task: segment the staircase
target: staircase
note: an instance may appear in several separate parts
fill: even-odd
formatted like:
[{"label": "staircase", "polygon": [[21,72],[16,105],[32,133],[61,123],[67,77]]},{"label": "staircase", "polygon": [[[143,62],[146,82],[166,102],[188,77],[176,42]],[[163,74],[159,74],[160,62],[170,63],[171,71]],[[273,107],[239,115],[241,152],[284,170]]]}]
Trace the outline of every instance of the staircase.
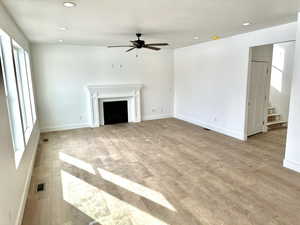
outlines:
[{"label": "staircase", "polygon": [[277,113],[276,112],[276,108],[272,106],[269,106],[268,108],[267,125],[266,123],[268,130],[279,128],[286,127],[287,127],[287,122],[282,120],[281,119],[281,115]]}]

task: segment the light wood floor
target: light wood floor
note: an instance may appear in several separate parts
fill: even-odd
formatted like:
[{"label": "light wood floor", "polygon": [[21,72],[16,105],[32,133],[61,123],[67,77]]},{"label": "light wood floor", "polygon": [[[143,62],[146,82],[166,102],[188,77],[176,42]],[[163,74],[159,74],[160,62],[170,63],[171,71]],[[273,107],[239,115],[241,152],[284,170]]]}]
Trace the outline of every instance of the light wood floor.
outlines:
[{"label": "light wood floor", "polygon": [[[242,142],[175,119],[165,119],[140,123],[108,126],[92,129],[83,129],[42,134],[41,139],[49,138],[48,142],[41,142],[37,155],[30,191],[24,215],[23,225],[86,225],[94,221],[98,221],[97,225],[251,225],[300,225],[300,174],[282,168],[286,130],[276,130],[250,138],[248,142]],[[46,183],[45,192],[35,192],[37,183]]]}]

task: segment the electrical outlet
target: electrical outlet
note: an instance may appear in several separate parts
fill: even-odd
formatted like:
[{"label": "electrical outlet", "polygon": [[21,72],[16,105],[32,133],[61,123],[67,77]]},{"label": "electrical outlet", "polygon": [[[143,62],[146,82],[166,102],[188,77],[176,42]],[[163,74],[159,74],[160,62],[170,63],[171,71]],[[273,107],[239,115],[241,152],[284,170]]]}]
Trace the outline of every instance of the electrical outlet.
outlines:
[{"label": "electrical outlet", "polygon": [[151,112],[152,111],[154,113],[157,111],[156,108],[152,108]]}]

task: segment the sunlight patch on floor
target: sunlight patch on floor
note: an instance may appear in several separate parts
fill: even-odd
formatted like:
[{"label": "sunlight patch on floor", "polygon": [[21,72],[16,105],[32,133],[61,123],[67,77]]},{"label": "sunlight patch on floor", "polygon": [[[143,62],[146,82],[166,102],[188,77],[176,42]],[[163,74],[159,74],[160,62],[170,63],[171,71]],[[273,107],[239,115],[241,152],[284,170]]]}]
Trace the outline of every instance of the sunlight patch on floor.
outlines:
[{"label": "sunlight patch on floor", "polygon": [[176,210],[162,194],[158,192],[139,184],[122,177],[100,168],[98,168],[98,170],[102,178],[119,186],[127,190],[139,195],[152,201],[175,212],[176,212]]},{"label": "sunlight patch on floor", "polygon": [[59,152],[59,159],[74,166],[84,170],[94,175],[96,175],[96,173],[94,169],[91,164],[85,162],[81,160],[71,156],[62,152]]},{"label": "sunlight patch on floor", "polygon": [[61,170],[61,175],[63,194],[63,199],[70,204],[88,216],[92,219],[98,222],[102,225],[114,225],[118,224],[127,225],[168,225],[168,224],[137,208],[131,205],[126,202],[122,201],[110,194],[76,177],[65,171]]}]

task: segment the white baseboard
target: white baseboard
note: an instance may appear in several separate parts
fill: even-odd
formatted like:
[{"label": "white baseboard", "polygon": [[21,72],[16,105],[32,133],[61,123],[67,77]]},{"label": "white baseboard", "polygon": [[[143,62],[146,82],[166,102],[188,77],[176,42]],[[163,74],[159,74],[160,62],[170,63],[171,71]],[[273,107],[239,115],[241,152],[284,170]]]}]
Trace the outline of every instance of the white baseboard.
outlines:
[{"label": "white baseboard", "polygon": [[59,126],[55,126],[45,127],[40,128],[41,133],[56,131],[70,130],[74,129],[85,128],[90,127],[90,124],[86,123],[81,123],[83,124],[68,124]]},{"label": "white baseboard", "polygon": [[295,171],[300,173],[300,164],[299,162],[295,162],[287,159],[284,159],[283,165],[284,167]]},{"label": "white baseboard", "polygon": [[183,120],[190,123],[203,127],[225,135],[228,136],[244,141],[245,139],[244,133],[243,132],[239,133],[240,132],[230,130],[228,129],[205,123],[194,118],[189,117],[178,114],[177,113],[174,117],[178,119]]},{"label": "white baseboard", "polygon": [[34,153],[31,160],[29,167],[29,170],[27,174],[24,191],[23,192],[21,201],[17,216],[16,220],[15,225],[20,225],[22,224],[24,212],[26,204],[29,191],[31,182],[31,179],[33,171],[36,155],[39,141],[40,137],[40,132],[38,128],[37,130],[36,132],[37,132],[33,145],[34,150],[33,148]]},{"label": "white baseboard", "polygon": [[141,117],[144,119],[142,120],[155,120],[159,119],[172,118],[174,117],[173,114],[159,114],[157,115],[149,115]]},{"label": "white baseboard", "polygon": [[[57,131],[69,130],[76,129],[91,127],[92,126],[88,123],[83,123],[81,124],[69,124],[58,126],[54,126],[44,127],[40,128],[41,133]],[[159,115],[155,115],[143,116],[143,120],[152,120],[168,118],[172,118],[173,116],[173,114],[157,114]]]}]

